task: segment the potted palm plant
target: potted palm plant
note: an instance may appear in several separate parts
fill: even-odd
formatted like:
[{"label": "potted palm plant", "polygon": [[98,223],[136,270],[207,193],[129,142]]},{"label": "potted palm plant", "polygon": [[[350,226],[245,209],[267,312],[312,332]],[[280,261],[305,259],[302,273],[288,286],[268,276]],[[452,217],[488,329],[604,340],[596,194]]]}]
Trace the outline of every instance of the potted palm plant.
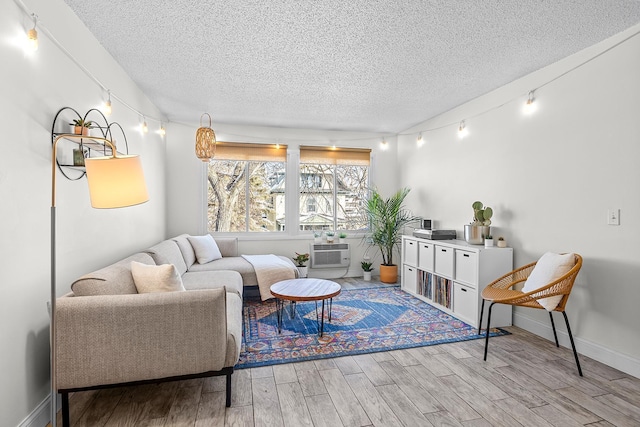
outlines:
[{"label": "potted palm plant", "polygon": [[397,266],[393,261],[393,254],[399,247],[401,243],[402,231],[407,224],[417,219],[404,207],[403,203],[410,190],[406,187],[399,190],[389,198],[385,199],[379,194],[377,190],[372,190],[370,196],[365,205],[365,211],[368,219],[371,235],[367,236],[370,240],[371,244],[378,247],[382,256],[382,263],[380,267],[380,280],[385,283],[396,283],[398,274]]}]

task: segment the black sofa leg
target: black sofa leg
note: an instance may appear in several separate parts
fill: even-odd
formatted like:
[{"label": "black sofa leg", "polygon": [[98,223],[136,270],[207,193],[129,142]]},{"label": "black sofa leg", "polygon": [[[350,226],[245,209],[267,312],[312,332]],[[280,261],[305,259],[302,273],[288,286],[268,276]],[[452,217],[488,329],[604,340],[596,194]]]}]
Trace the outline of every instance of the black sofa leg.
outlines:
[{"label": "black sofa leg", "polygon": [[559,347],[559,343],[555,326],[554,321],[552,314],[552,311],[547,312],[549,313],[550,318],[552,327],[554,334],[555,341],[556,345],[556,347]]},{"label": "black sofa leg", "polygon": [[484,354],[484,361],[486,361],[487,357],[488,346],[490,331],[490,322],[492,310],[492,308],[495,303],[496,302],[492,302],[489,307],[487,322],[486,333],[485,345]]},{"label": "black sofa leg", "polygon": [[578,370],[580,376],[584,376],[583,375],[580,363],[578,357],[578,353],[577,353],[574,341],[567,316],[565,311],[562,311],[563,314],[567,328],[574,355],[574,356]]},{"label": "black sofa leg", "polygon": [[62,401],[62,423],[63,427],[70,427],[69,402],[69,397],[68,392],[63,392],[61,393]]},{"label": "black sofa leg", "polygon": [[484,307],[485,303],[485,299],[482,299],[481,310],[478,329],[478,335],[480,335],[481,331],[483,316]]},{"label": "black sofa leg", "polygon": [[231,405],[231,373],[230,373],[226,375],[226,407],[230,407]]}]

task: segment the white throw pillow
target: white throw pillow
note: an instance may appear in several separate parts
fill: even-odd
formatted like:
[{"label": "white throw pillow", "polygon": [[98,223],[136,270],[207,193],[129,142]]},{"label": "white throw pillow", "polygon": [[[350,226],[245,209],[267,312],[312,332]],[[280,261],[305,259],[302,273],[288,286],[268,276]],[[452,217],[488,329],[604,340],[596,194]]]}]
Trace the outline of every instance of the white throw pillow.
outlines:
[{"label": "white throw pillow", "polygon": [[[545,286],[556,280],[568,272],[575,264],[575,257],[573,253],[565,254],[559,254],[547,252],[539,259],[530,275],[527,279],[521,291],[527,293]],[[546,310],[551,311],[556,308],[563,296],[558,295],[552,297],[544,298],[537,300]]]},{"label": "white throw pillow", "polygon": [[197,261],[200,264],[204,264],[222,258],[222,255],[215,241],[211,235],[208,234],[203,236],[188,236],[188,239],[194,249]]},{"label": "white throw pillow", "polygon": [[182,280],[174,264],[152,265],[143,264],[132,260],[131,265],[131,271],[138,294],[139,293],[168,292],[185,290]]}]

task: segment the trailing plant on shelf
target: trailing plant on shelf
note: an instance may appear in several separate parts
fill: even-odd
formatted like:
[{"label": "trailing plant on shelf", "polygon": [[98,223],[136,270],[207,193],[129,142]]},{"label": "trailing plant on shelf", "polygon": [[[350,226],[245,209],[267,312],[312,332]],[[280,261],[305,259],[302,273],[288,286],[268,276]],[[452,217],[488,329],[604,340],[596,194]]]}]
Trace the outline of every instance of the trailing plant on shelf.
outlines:
[{"label": "trailing plant on shelf", "polygon": [[305,253],[301,254],[296,252],[296,257],[292,258],[298,267],[302,267],[306,266],[306,262],[308,262],[310,258],[308,253]]}]

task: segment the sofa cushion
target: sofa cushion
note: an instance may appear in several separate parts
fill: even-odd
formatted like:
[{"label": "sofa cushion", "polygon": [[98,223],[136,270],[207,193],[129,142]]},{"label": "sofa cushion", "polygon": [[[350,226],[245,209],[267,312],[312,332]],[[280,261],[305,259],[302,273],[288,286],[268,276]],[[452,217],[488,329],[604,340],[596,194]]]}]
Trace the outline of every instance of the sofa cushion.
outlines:
[{"label": "sofa cushion", "polygon": [[227,292],[226,308],[227,322],[227,344],[225,366],[228,367],[234,366],[238,362],[241,348],[242,334],[242,300],[237,294]]},{"label": "sofa cushion", "polygon": [[182,277],[182,281],[186,290],[211,289],[226,287],[227,292],[233,292],[242,297],[243,293],[243,281],[241,275],[236,271],[219,270],[219,271],[210,272],[202,271],[195,272],[191,271],[186,272]]},{"label": "sofa cushion", "polygon": [[118,262],[88,274],[84,275],[71,284],[71,288],[75,296],[115,295],[128,294],[136,294],[137,291],[131,271],[131,262],[134,261],[148,265],[155,265],[154,261],[149,254],[143,253],[137,253]]},{"label": "sofa cushion", "polygon": [[184,291],[185,288],[174,264],[152,265],[148,265],[133,261],[131,263],[131,270],[135,285],[138,293],[167,292],[180,291]]},{"label": "sofa cushion", "polygon": [[208,271],[231,270],[236,271],[241,274],[244,286],[250,286],[257,285],[257,278],[253,266],[242,257],[223,257],[223,258],[204,264],[195,264],[190,267],[189,272],[196,271]]},{"label": "sofa cushion", "polygon": [[196,262],[196,256],[193,247],[188,239],[189,235],[187,234],[182,234],[171,239],[174,240],[178,246],[183,256],[185,263],[188,268]]},{"label": "sofa cushion", "polygon": [[204,264],[222,258],[222,255],[214,239],[210,234],[200,236],[188,236],[187,238],[193,247],[198,264]]},{"label": "sofa cushion", "polygon": [[233,237],[218,237],[214,239],[223,257],[235,257],[239,256],[238,251],[238,239]]},{"label": "sofa cushion", "polygon": [[187,271],[187,267],[181,251],[176,242],[172,240],[165,240],[144,251],[152,257],[157,265],[166,264],[172,264],[176,266],[177,270],[180,275]]}]

